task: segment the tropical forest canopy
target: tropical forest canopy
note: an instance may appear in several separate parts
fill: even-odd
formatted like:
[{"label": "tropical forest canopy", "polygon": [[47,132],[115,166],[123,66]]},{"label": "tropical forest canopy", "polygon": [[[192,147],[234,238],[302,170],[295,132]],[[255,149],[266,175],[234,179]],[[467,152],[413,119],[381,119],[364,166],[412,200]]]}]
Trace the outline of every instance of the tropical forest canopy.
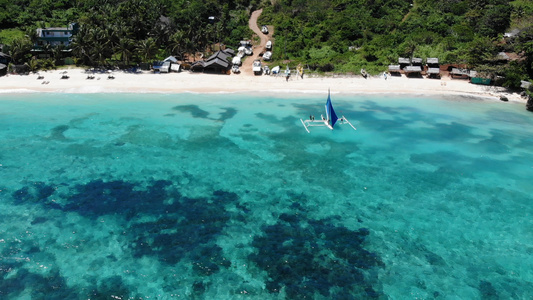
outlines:
[{"label": "tropical forest canopy", "polygon": [[[127,65],[159,59],[172,54],[184,59],[184,54],[209,51],[214,43],[220,42],[235,48],[239,40],[252,38],[252,32],[246,27],[252,10],[264,8],[259,23],[273,25],[275,29],[273,59],[279,61],[287,60],[300,63],[320,72],[356,72],[362,67],[374,73],[387,70],[387,65],[397,63],[399,57],[438,57],[441,63],[462,64],[488,74],[507,78],[506,86],[515,86],[523,79],[533,78],[533,1],[525,0],[257,0],[129,0],[77,0],[0,0],[0,44],[6,44],[16,62],[30,61],[32,57],[30,50],[35,38],[33,33],[37,27],[64,26],[75,21],[81,26],[72,46],[74,58],[78,64],[101,66],[116,62]],[[513,53],[515,61],[502,61],[498,56],[500,52]],[[515,37],[504,38],[504,33],[515,30]]]}]

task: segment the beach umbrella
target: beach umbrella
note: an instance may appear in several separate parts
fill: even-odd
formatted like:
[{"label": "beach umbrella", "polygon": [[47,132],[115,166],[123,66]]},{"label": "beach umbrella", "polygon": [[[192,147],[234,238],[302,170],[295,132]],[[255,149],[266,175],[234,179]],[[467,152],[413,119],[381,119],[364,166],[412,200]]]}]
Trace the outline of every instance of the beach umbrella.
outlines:
[{"label": "beach umbrella", "polygon": [[0,69],[3,69],[8,67],[4,64],[1,64],[0,62]]}]

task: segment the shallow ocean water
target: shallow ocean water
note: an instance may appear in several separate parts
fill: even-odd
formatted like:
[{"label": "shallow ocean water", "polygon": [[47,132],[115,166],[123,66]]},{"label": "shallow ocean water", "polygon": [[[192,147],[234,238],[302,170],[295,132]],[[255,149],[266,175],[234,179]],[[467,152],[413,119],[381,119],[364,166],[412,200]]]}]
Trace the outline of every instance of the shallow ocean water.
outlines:
[{"label": "shallow ocean water", "polygon": [[533,116],[519,104],[456,96],[438,99],[422,96],[360,95],[331,94],[338,116],[343,114],[357,127],[313,128],[307,133],[298,119],[322,114],[327,94],[269,94],[258,97],[245,94],[40,94],[3,94],[0,103],[0,298],[7,299],[278,299],[528,299],[533,298],[533,184]]}]

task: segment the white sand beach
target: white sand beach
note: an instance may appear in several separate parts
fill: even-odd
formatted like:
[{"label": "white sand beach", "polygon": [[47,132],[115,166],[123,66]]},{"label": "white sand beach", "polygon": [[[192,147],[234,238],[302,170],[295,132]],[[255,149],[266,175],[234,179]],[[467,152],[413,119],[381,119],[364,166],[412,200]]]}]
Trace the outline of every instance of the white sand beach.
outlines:
[{"label": "white sand beach", "polygon": [[383,76],[376,76],[365,79],[360,76],[327,76],[322,77],[305,75],[303,80],[297,76],[291,76],[287,82],[284,75],[258,76],[243,74],[220,75],[188,72],[155,74],[148,72],[134,74],[120,71],[113,72],[114,79],[109,79],[107,73],[94,73],[94,79],[87,79],[88,75],[84,69],[78,68],[66,69],[69,79],[61,79],[65,69],[38,73],[45,78],[38,79],[38,74],[22,75],[8,75],[0,78],[0,93],[35,92],[93,93],[112,92],[152,92],[175,93],[191,92],[200,93],[233,92],[255,92],[259,91],[280,92],[323,92],[329,88],[333,93],[352,93],[357,94],[374,93],[450,95],[466,95],[493,98],[498,99],[502,96],[506,96],[510,101],[527,102],[519,94],[507,92],[504,88],[472,84],[463,79],[453,79],[446,77],[439,79],[415,78],[388,76],[386,80]]}]

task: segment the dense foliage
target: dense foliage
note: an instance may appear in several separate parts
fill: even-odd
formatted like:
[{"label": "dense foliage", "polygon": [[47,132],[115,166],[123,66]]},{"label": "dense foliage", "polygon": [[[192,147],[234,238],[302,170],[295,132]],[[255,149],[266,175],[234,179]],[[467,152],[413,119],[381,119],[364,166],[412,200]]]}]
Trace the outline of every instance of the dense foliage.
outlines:
[{"label": "dense foliage", "polygon": [[[174,55],[183,58],[186,53],[205,52],[213,43],[221,42],[234,47],[242,38],[251,38],[252,33],[246,26],[252,10],[264,8],[260,23],[273,25],[275,29],[275,42],[274,60],[300,62],[314,70],[325,72],[357,72],[362,67],[373,73],[386,70],[387,65],[397,62],[398,57],[438,57],[441,63],[463,64],[477,69],[493,78],[506,77],[502,84],[514,87],[523,79],[533,78],[533,2],[528,0],[272,0],[205,0],[86,0],[0,0],[0,44],[5,44],[16,62],[31,62],[31,48],[35,38],[35,28],[49,26],[65,26],[71,22],[77,22],[81,28],[73,46],[73,53],[78,64],[98,66],[114,63],[126,66]],[[515,59],[510,62],[497,57],[500,52],[513,53]],[[516,35],[504,38],[504,33],[514,31]],[[57,62],[61,51],[51,57]],[[52,55],[54,49],[45,49]]]},{"label": "dense foliage", "polygon": [[[44,0],[0,0],[0,29],[4,29],[0,34],[0,43],[8,44],[11,53],[15,62],[27,62],[31,56],[29,51],[36,39],[35,30],[39,27],[65,27],[72,22],[80,24],[80,30],[75,37],[72,49],[78,63],[95,66],[104,66],[117,61],[126,66],[134,62],[144,62],[163,58],[171,54],[181,56],[186,53],[203,52],[210,45],[221,42],[233,45],[245,37],[249,37],[251,33],[247,27],[250,9],[254,9],[254,1],[246,0],[204,1],[194,0],[190,1],[182,0],[97,0],[75,1],[62,0],[58,1]],[[15,27],[18,31],[6,30]]]},{"label": "dense foliage", "polygon": [[[520,79],[533,78],[532,65],[533,3],[529,1],[487,0],[324,0],[277,0],[265,8],[261,22],[274,24],[276,29],[276,43],[277,51],[274,58],[280,60],[289,59],[307,64],[310,68],[322,71],[355,72],[362,68],[375,72],[384,71],[389,64],[397,63],[399,57],[438,57],[441,63],[462,64],[482,70],[489,76],[512,76],[512,82],[504,83],[510,86],[516,86]],[[519,54],[521,59],[510,64],[498,58],[499,52],[509,52]],[[520,32],[516,37],[504,39],[502,34],[516,28]]]}]

